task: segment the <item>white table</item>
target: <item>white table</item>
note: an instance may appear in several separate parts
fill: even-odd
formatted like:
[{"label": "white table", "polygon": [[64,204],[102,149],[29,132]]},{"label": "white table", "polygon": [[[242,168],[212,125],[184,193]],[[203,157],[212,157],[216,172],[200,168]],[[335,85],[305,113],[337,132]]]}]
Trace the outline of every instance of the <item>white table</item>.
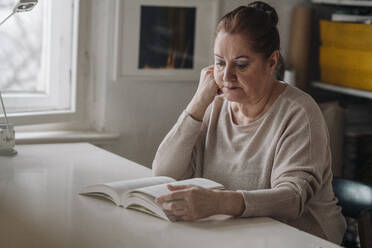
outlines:
[{"label": "white table", "polygon": [[138,212],[121,208],[107,201],[78,195],[79,189],[86,185],[123,179],[131,179],[152,175],[150,170],[135,163],[86,143],[68,144],[24,145],[16,146],[19,155],[12,157],[0,157],[0,247],[8,248],[17,247],[35,247],[39,248],[54,247],[76,247],[83,248],[106,247],[110,248],[119,247],[214,247],[276,247],[295,248],[338,247],[338,246],[269,218],[249,218],[233,219],[224,217],[195,222],[182,222],[172,223]]}]

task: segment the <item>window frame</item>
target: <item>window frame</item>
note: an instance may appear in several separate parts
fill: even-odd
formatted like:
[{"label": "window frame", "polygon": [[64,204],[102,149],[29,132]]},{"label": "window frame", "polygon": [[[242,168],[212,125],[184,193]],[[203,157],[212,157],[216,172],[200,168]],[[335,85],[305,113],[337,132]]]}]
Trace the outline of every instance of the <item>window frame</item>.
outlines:
[{"label": "window frame", "polygon": [[48,1],[45,7],[50,9],[46,13],[49,19],[47,22],[48,26],[46,30],[49,41],[44,45],[43,49],[49,49],[48,57],[42,59],[43,63],[42,67],[48,68],[43,77],[47,84],[46,92],[34,93],[21,93],[5,92],[2,94],[9,118],[13,124],[18,125],[34,124],[50,122],[59,122],[69,120],[76,119],[76,101],[77,81],[78,47],[79,25],[79,14],[80,0],[62,0],[60,1]]}]

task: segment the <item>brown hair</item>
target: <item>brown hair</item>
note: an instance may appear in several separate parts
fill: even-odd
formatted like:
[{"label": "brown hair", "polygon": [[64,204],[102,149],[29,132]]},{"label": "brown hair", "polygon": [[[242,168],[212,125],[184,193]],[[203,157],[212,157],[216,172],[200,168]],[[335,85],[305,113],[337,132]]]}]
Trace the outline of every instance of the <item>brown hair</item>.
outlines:
[{"label": "brown hair", "polygon": [[[260,53],[266,58],[269,58],[272,53],[277,50],[280,50],[280,36],[277,28],[278,16],[274,8],[266,3],[260,1],[256,1],[245,6],[241,6],[228,13],[220,19],[216,31],[216,36],[221,31],[233,34],[242,34],[246,36],[250,42],[251,47],[255,52]],[[283,58],[280,56],[276,72],[278,78],[282,79],[284,69]]]}]

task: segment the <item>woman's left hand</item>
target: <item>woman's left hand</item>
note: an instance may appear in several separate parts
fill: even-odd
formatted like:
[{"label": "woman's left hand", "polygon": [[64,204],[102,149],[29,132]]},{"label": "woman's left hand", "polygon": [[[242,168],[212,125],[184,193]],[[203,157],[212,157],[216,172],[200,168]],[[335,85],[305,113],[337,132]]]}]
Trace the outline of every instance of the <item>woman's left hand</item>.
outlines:
[{"label": "woman's left hand", "polygon": [[200,187],[191,185],[175,186],[169,185],[167,185],[168,189],[172,191],[171,193],[156,198],[155,201],[162,207],[164,211],[170,214],[175,216],[176,218],[189,221],[199,219],[213,215],[218,214],[219,203],[219,199],[218,192],[213,190],[207,189]]}]

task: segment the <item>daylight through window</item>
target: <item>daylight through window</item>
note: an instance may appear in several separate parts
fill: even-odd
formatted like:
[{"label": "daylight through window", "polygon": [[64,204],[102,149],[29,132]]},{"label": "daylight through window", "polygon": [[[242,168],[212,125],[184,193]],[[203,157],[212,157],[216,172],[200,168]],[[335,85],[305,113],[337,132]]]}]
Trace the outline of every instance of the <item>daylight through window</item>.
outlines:
[{"label": "daylight through window", "polygon": [[[40,0],[31,12],[17,13],[0,27],[0,86],[8,112],[13,113],[26,113],[52,111],[73,111],[75,102],[74,96],[75,84],[74,76],[76,60],[77,24],[77,0]],[[17,1],[13,0],[0,0],[0,19],[3,19],[10,14]]]}]

